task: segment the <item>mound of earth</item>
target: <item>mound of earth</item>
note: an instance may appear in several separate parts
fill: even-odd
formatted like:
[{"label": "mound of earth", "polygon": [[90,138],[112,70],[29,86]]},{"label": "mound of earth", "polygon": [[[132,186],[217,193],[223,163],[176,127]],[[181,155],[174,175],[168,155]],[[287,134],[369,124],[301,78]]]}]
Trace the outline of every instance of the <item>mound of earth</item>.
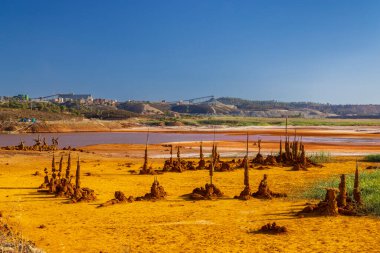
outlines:
[{"label": "mound of earth", "polygon": [[223,197],[224,193],[213,184],[206,184],[205,187],[195,188],[191,194],[189,195],[190,199],[195,200],[206,200],[215,199]]}]

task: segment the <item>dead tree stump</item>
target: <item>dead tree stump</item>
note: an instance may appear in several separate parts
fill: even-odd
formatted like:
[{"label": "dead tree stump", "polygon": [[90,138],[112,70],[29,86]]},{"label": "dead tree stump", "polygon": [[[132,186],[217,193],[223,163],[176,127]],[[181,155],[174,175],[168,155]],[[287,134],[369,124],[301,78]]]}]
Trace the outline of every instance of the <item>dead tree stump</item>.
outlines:
[{"label": "dead tree stump", "polygon": [[327,188],[326,191],[327,204],[326,207],[322,212],[322,214],[330,216],[336,216],[339,214],[338,210],[338,206],[336,197],[337,189],[333,188]]},{"label": "dead tree stump", "polygon": [[264,160],[265,162],[263,155],[259,153],[258,153],[254,159],[253,158],[253,163],[260,164],[264,164]]},{"label": "dead tree stump", "polygon": [[215,199],[223,197],[224,194],[213,184],[206,184],[205,187],[195,188],[191,194],[189,195],[190,199],[195,200],[208,200]]},{"label": "dead tree stump", "polygon": [[278,198],[283,197],[287,197],[287,194],[283,193],[275,193],[270,190],[267,181],[267,176],[265,173],[264,176],[259,185],[258,189],[259,190],[251,195],[256,198],[267,199]]},{"label": "dead tree stump", "polygon": [[278,234],[285,233],[287,232],[287,228],[284,226],[279,226],[274,222],[271,224],[269,223],[261,227],[261,229],[257,232],[261,233],[268,234]]},{"label": "dead tree stump", "polygon": [[304,208],[299,214],[317,214],[322,215],[335,216],[339,214],[343,215],[354,216],[361,215],[365,213],[365,211],[362,207],[361,193],[359,188],[358,169],[356,169],[354,187],[353,196],[354,194],[354,200],[350,199],[347,195],[346,183],[346,179],[345,175],[341,175],[341,180],[339,185],[339,193],[337,197],[336,196],[338,189],[332,188],[326,188],[326,192],[325,199],[317,204],[313,205],[309,205]]},{"label": "dead tree stump", "polygon": [[358,164],[356,167],[354,183],[353,196],[355,201],[357,205],[362,205],[363,203],[362,201],[360,188],[359,183],[359,175]]},{"label": "dead tree stump", "polygon": [[159,183],[157,179],[158,178],[155,178],[153,184],[152,184],[150,193],[146,193],[144,196],[138,197],[135,199],[136,201],[149,200],[154,201],[164,199],[166,198],[167,194],[164,189]]},{"label": "dead tree stump", "polygon": [[338,190],[334,188],[326,188],[326,192],[325,199],[317,204],[313,205],[309,205],[304,208],[300,213],[299,211],[299,215],[308,214],[313,214],[329,216],[336,216],[339,214],[339,210],[337,200],[336,194]]},{"label": "dead tree stump", "polygon": [[337,204],[338,202],[338,207],[345,207],[347,204],[347,195],[346,182],[346,178],[344,174],[342,174],[340,178],[341,180],[339,186],[339,190],[338,199]]},{"label": "dead tree stump", "polygon": [[123,203],[132,203],[134,200],[133,196],[129,196],[128,199],[124,194],[124,193],[120,191],[116,191],[114,194],[115,198],[108,201],[104,203],[99,205],[98,207],[104,207],[116,204]]},{"label": "dead tree stump", "polygon": [[239,196],[236,196],[233,198],[243,200],[247,200],[251,199],[251,194],[252,196],[251,190],[249,186],[245,186],[244,190],[241,192]]},{"label": "dead tree stump", "polygon": [[76,188],[74,192],[74,194],[71,198],[72,203],[83,202],[90,202],[96,200],[96,196],[94,190],[93,190],[89,188]]},{"label": "dead tree stump", "polygon": [[276,166],[277,164],[276,157],[272,156],[273,155],[268,155],[264,161],[265,164],[267,165]]}]

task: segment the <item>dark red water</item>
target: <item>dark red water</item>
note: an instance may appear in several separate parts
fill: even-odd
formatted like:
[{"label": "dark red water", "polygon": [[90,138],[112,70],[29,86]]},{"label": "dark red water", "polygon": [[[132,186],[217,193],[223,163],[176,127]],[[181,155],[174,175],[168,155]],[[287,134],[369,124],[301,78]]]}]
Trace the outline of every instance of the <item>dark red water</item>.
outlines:
[{"label": "dark red water", "polygon": [[[101,132],[99,133],[65,133],[53,134],[49,133],[43,134],[39,134],[41,138],[46,138],[46,142],[50,145],[52,137],[59,137],[59,143],[60,147],[70,146],[75,147],[98,144],[144,144],[146,141],[147,134],[142,132],[134,133]],[[214,138],[214,134],[204,134],[200,133],[194,134],[166,133],[153,133],[151,132],[149,136],[149,143],[152,144],[171,142],[202,141],[212,141]],[[307,142],[332,143],[350,143],[372,145],[380,145],[380,138],[349,138],[315,137],[304,137],[302,141]],[[33,139],[38,138],[38,134],[0,134],[0,146],[13,145],[18,145],[22,139],[26,145],[33,145]],[[215,134],[215,140],[220,141],[243,141],[247,138],[245,134],[239,135]],[[259,138],[265,141],[279,141],[280,137],[278,136],[266,135],[251,135],[250,140],[254,141]]]}]

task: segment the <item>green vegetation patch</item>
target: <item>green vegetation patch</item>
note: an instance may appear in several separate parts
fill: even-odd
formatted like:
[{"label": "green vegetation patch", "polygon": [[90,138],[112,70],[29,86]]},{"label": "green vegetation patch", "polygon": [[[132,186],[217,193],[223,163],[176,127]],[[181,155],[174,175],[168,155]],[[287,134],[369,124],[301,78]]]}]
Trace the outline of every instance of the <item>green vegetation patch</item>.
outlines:
[{"label": "green vegetation patch", "polygon": [[380,154],[371,154],[373,155],[368,155],[364,157],[364,161],[369,162],[380,162]]},{"label": "green vegetation patch", "polygon": [[327,163],[332,161],[333,160],[330,152],[326,152],[322,151],[323,152],[310,153],[308,156],[309,159],[313,162],[318,164],[323,163]]},{"label": "green vegetation patch", "polygon": [[207,119],[197,120],[198,124],[203,125],[217,125],[236,126],[268,126],[269,124],[265,122],[255,119],[251,118],[241,119],[233,119],[213,118],[209,118],[211,119]]},{"label": "green vegetation patch", "polygon": [[[183,121],[192,121],[196,125],[221,125],[233,127],[244,126],[285,126],[285,118],[266,118],[254,117],[232,116],[217,116],[219,115],[211,116],[199,115],[195,116],[191,115],[183,114],[176,120]],[[317,119],[295,118],[289,118],[288,120],[289,126],[380,126],[380,119],[331,119],[325,118]]]},{"label": "green vegetation patch", "polygon": [[[380,215],[380,170],[372,172],[364,172],[360,173],[360,186],[365,209],[370,213],[377,215]],[[318,182],[302,194],[302,198],[303,197],[310,199],[316,199],[320,200],[325,198],[325,188],[331,187],[338,188],[340,179],[337,175],[335,178]],[[354,178],[354,174],[349,174],[346,179],[348,194],[349,197],[353,198],[352,194],[353,190]]]}]

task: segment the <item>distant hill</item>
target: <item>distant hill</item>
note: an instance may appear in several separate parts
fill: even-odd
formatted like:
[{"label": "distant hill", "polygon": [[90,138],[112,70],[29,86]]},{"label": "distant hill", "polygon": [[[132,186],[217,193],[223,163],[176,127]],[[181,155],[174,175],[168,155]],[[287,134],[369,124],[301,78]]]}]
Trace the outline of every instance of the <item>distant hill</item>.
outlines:
[{"label": "distant hill", "polygon": [[228,97],[222,97],[198,103],[184,103],[146,102],[126,102],[118,104],[116,108],[142,115],[171,115],[175,114],[214,115],[231,115],[272,118],[282,117],[307,118],[380,118],[380,105],[337,105],[307,102],[281,102],[272,100],[268,101],[259,101]]},{"label": "distant hill", "polygon": [[178,117],[182,114],[195,115],[221,115],[244,116],[270,118],[288,117],[299,118],[380,118],[380,105],[338,105],[307,102],[289,102],[248,100],[239,98],[227,97],[215,98],[196,103],[184,102],[172,102],[174,103],[162,102],[138,101],[120,102],[113,105],[105,105],[67,102],[63,104],[51,102],[43,102],[13,101],[0,103],[0,121],[18,120],[21,118],[35,118],[43,120],[54,120],[65,119],[73,117],[82,117],[90,119],[119,120],[142,116],[147,117]]},{"label": "distant hill", "polygon": [[247,114],[253,116],[260,115],[260,114],[269,116],[272,114],[281,114],[290,116],[311,117],[324,117],[347,118],[380,118],[380,105],[338,105],[307,102],[282,102],[271,100],[273,101],[260,101],[246,100],[238,98],[223,97],[216,99],[220,102],[229,105],[235,105],[243,114]]},{"label": "distant hill", "polygon": [[216,100],[211,100],[206,102],[195,104],[183,104],[173,105],[170,110],[180,113],[201,114],[238,114],[239,112],[236,107],[237,106],[231,105],[227,105],[220,102]]},{"label": "distant hill", "polygon": [[117,105],[117,108],[120,109],[129,111],[135,113],[146,115],[159,115],[164,113],[159,109],[153,106],[149,103],[141,102],[124,102],[126,103],[121,103]]}]

